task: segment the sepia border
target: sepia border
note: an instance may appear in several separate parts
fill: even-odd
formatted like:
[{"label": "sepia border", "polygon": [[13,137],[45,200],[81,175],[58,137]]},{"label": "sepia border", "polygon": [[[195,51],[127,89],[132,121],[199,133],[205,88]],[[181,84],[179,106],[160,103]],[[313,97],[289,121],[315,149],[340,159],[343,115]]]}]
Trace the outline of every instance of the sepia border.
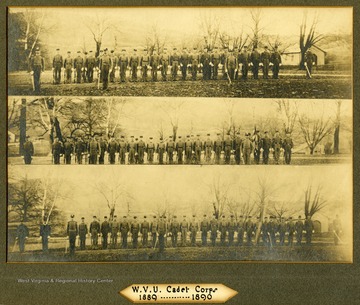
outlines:
[{"label": "sepia border", "polygon": [[[116,292],[135,282],[162,282],[166,283],[187,282],[209,282],[222,283],[238,291],[238,295],[226,304],[305,304],[356,304],[360,298],[359,279],[360,281],[359,250],[359,218],[359,184],[354,182],[359,181],[360,164],[357,157],[359,152],[360,108],[358,103],[354,102],[354,125],[353,131],[354,143],[353,162],[354,186],[354,260],[353,264],[313,263],[300,264],[282,263],[237,264],[218,262],[200,264],[185,263],[157,264],[137,263],[114,265],[105,263],[97,265],[77,264],[38,264],[35,269],[33,264],[14,265],[5,263],[6,243],[6,202],[6,158],[1,158],[1,185],[0,198],[2,198],[0,221],[2,229],[0,235],[1,246],[0,251],[2,279],[6,293],[0,295],[0,302],[6,304],[44,304],[50,299],[55,303],[84,303],[88,301],[116,304],[125,302]],[[84,287],[76,285],[72,286],[65,285],[48,287],[18,284],[16,279],[24,277],[38,278],[51,277],[72,277],[75,271],[80,276],[103,278],[110,277],[115,280],[110,284]],[[359,52],[360,6],[358,2],[344,0],[342,5],[354,6],[354,51],[353,71],[354,79],[359,78]],[[6,22],[5,14],[7,5],[29,5],[21,0],[1,2],[1,25],[3,30],[0,35],[1,54],[6,54],[5,34]],[[274,5],[289,6],[295,5],[338,6],[339,2],[332,0],[297,1],[284,0],[275,1]],[[5,107],[1,107],[0,134],[2,135],[1,156],[6,155],[6,114]],[[6,101],[6,64],[3,57],[0,73],[2,101]],[[226,5],[264,5],[264,1],[231,1],[226,1]],[[359,98],[359,82],[353,82],[354,101]],[[196,3],[212,6],[218,5],[218,1],[207,0]],[[30,3],[34,5],[49,5],[49,0],[41,0]],[[120,5],[112,0],[102,1],[101,5]],[[138,5],[155,6],[151,1],[142,1]],[[90,5],[99,5],[96,1],[90,0],[82,3]],[[181,5],[194,5],[193,1],[181,1]],[[57,1],[62,5],[72,5],[72,1]],[[169,2],[156,0],[156,5],[165,5]],[[135,4],[128,0],[121,3],[128,6]]]}]

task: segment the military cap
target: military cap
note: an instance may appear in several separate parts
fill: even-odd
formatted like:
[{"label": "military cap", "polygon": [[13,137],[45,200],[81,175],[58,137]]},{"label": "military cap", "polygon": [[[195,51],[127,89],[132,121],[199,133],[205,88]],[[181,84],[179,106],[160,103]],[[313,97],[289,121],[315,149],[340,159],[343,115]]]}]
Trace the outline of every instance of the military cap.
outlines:
[{"label": "military cap", "polygon": [[263,132],[266,134],[269,132],[267,131]]},{"label": "military cap", "polygon": [[140,136],[140,138],[143,138],[143,136]]},{"label": "military cap", "polygon": [[148,217],[145,215],[144,218],[145,219]]},{"label": "military cap", "polygon": [[265,215],[264,219],[268,219],[267,215],[266,217]]},{"label": "military cap", "polygon": [[163,138],[161,136],[160,141],[163,141]]},{"label": "military cap", "polygon": [[73,215],[72,213],[71,218],[74,218],[74,214]]},{"label": "military cap", "polygon": [[174,51],[178,50],[176,49],[178,48],[173,48]]},{"label": "military cap", "polygon": [[85,52],[83,53],[86,55],[89,53]]},{"label": "military cap", "polygon": [[266,49],[268,49],[268,46],[263,47]]},{"label": "military cap", "polygon": [[197,137],[200,137],[200,134],[197,134]]},{"label": "military cap", "polygon": [[122,49],[123,52],[127,50],[126,49]]},{"label": "military cap", "polygon": [[138,139],[139,138],[135,138],[136,142]]},{"label": "military cap", "polygon": [[289,216],[289,220],[292,220],[294,218],[290,217]]},{"label": "military cap", "polygon": [[156,215],[154,215],[153,218],[156,218]]},{"label": "military cap", "polygon": [[209,132],[207,135],[208,136],[210,136]]},{"label": "military cap", "polygon": [[249,214],[248,218],[252,218],[251,214],[250,216]]},{"label": "military cap", "polygon": [[193,50],[197,50],[196,46],[195,48],[194,46]]},{"label": "military cap", "polygon": [[166,219],[166,216],[163,216],[164,219]]},{"label": "military cap", "polygon": [[192,217],[196,217],[196,215],[192,215]]},{"label": "military cap", "polygon": [[149,137],[150,140],[154,139],[152,138],[154,137]]},{"label": "military cap", "polygon": [[60,51],[59,47],[58,49],[57,47],[56,51]]},{"label": "military cap", "polygon": [[106,49],[105,47],[104,51],[108,51],[107,47]]},{"label": "military cap", "polygon": [[131,136],[131,138],[134,138],[134,136]]},{"label": "military cap", "polygon": [[137,216],[132,217],[135,219],[137,219]]},{"label": "military cap", "polygon": [[67,51],[68,54],[71,54],[71,51]]},{"label": "military cap", "polygon": [[243,215],[240,215],[240,218],[243,218]]},{"label": "military cap", "polygon": [[188,47],[183,47],[183,50],[186,50],[187,48]]},{"label": "military cap", "polygon": [[246,44],[245,46],[243,46],[244,49],[248,49],[247,48]]},{"label": "military cap", "polygon": [[176,214],[175,216],[174,214],[173,218],[177,218]]},{"label": "military cap", "polygon": [[77,51],[77,53],[81,53],[81,51]]},{"label": "military cap", "polygon": [[117,218],[117,215],[114,215],[114,218]]},{"label": "military cap", "polygon": [[275,131],[275,132],[279,132],[277,128]]},{"label": "military cap", "polygon": [[123,134],[122,136],[121,134],[121,138],[124,138]]},{"label": "military cap", "polygon": [[165,51],[167,51],[167,48],[162,49]]},{"label": "military cap", "polygon": [[132,50],[136,52],[137,50],[138,49],[134,49]]},{"label": "military cap", "polygon": [[94,51],[90,50],[89,53],[92,53]]},{"label": "military cap", "polygon": [[258,133],[261,131],[257,130],[254,132]]},{"label": "military cap", "polygon": [[96,218],[96,216],[93,216],[93,218]]},{"label": "military cap", "polygon": [[222,134],[218,133],[217,132],[217,136],[220,136]]},{"label": "military cap", "polygon": [[178,138],[181,138],[181,136],[178,136]]},{"label": "military cap", "polygon": [[29,134],[28,136],[27,134],[26,138],[30,138]]},{"label": "military cap", "polygon": [[275,46],[275,49],[278,49],[278,46]]},{"label": "military cap", "polygon": [[105,219],[107,219],[107,216],[104,216]]},{"label": "military cap", "polygon": [[185,136],[188,138],[190,138],[190,135]]},{"label": "military cap", "polygon": [[111,53],[114,53],[114,50],[111,50]]},{"label": "military cap", "polygon": [[81,217],[81,219],[86,219],[83,217]]},{"label": "military cap", "polygon": [[208,215],[204,214],[203,217],[206,217]]},{"label": "military cap", "polygon": [[127,218],[126,214],[125,216],[124,214],[123,218]]},{"label": "military cap", "polygon": [[172,136],[169,136],[169,138],[172,138]]},{"label": "military cap", "polygon": [[232,218],[235,216],[233,215],[229,216]]},{"label": "military cap", "polygon": [[216,50],[219,48],[217,46],[213,48]]},{"label": "military cap", "polygon": [[298,217],[299,218],[301,218],[300,214]]},{"label": "military cap", "polygon": [[222,215],[222,218],[225,218],[225,215]]}]

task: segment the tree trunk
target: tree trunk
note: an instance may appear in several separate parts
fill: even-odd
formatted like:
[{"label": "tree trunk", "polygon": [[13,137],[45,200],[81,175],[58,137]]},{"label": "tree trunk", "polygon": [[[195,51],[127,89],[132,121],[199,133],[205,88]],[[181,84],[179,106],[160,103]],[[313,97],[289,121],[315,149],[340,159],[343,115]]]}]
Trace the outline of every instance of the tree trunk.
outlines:
[{"label": "tree trunk", "polygon": [[315,147],[309,147],[310,151],[310,155],[313,155]]},{"label": "tree trunk", "polygon": [[334,132],[334,148],[333,152],[334,154],[338,154],[340,153],[339,150],[339,139],[340,125],[337,125]]},{"label": "tree trunk", "polygon": [[23,155],[23,148],[26,138],[26,100],[27,99],[23,98],[22,101],[20,113],[20,128],[19,151],[20,155]]}]

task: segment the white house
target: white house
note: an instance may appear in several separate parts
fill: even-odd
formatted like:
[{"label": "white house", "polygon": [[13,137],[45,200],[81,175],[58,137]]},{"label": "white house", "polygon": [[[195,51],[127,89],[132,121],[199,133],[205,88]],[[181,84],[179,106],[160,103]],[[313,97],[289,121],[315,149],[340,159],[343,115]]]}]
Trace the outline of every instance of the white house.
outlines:
[{"label": "white house", "polygon": [[[296,49],[290,49],[283,53],[282,56],[282,64],[285,65],[291,65],[296,66],[300,64],[301,58],[301,53],[299,48],[294,48]],[[316,46],[312,46],[311,51],[312,49],[312,52],[315,56],[315,65],[325,65],[325,62],[326,52],[320,48]]]}]

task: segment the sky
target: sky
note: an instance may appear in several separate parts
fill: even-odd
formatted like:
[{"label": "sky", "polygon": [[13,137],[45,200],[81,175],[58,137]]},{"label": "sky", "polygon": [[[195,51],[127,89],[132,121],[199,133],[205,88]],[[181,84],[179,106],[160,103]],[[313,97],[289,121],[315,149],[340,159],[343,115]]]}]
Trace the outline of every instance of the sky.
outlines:
[{"label": "sky", "polygon": [[[145,38],[153,26],[157,27],[161,37],[167,37],[167,43],[168,47],[180,45],[189,38],[195,39],[203,36],[201,29],[201,20],[210,20],[212,25],[219,23],[221,32],[226,32],[232,36],[242,31],[247,34],[251,33],[252,23],[250,9],[238,7],[204,8],[197,7],[177,8],[120,8],[116,7],[110,8],[53,8],[38,8],[39,13],[43,9],[46,17],[44,23],[55,26],[55,31],[46,37],[46,41],[50,46],[76,49],[85,45],[87,49],[94,48],[94,43],[90,32],[86,25],[99,18],[114,26],[116,30],[106,31],[103,37],[104,46],[112,48],[114,44],[114,36],[116,35],[119,46],[131,46],[136,47],[145,45]],[[308,23],[311,23],[315,15],[318,15],[317,31],[322,34],[352,33],[352,8],[276,8],[262,8],[260,26],[263,34],[274,35],[296,38],[299,34],[299,26],[302,22],[304,10],[308,15]],[[24,8],[10,8],[10,13],[25,10]]]}]

